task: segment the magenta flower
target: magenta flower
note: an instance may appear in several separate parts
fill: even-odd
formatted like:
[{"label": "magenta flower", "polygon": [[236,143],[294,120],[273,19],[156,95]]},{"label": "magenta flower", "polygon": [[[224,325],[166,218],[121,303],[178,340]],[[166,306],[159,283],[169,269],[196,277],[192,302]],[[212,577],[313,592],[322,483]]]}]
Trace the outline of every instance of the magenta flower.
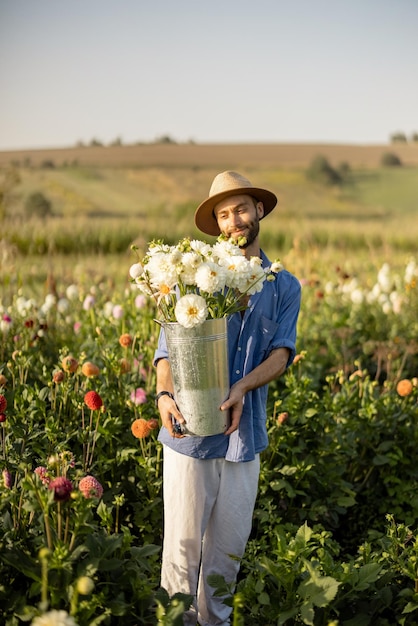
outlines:
[{"label": "magenta flower", "polygon": [[6,489],[10,489],[12,485],[12,477],[10,471],[7,469],[3,469],[2,474],[4,486]]},{"label": "magenta flower", "polygon": [[146,392],[141,388],[137,388],[131,392],[130,398],[131,402],[137,406],[145,403],[147,400]]},{"label": "magenta flower", "polygon": [[88,475],[81,479],[79,485],[79,489],[85,498],[91,498],[95,497],[100,499],[103,493],[103,488],[99,481],[95,477]]},{"label": "magenta flower", "polygon": [[54,491],[54,500],[60,502],[66,501],[70,498],[73,487],[72,483],[69,479],[60,476],[54,479],[49,483],[48,488]]}]

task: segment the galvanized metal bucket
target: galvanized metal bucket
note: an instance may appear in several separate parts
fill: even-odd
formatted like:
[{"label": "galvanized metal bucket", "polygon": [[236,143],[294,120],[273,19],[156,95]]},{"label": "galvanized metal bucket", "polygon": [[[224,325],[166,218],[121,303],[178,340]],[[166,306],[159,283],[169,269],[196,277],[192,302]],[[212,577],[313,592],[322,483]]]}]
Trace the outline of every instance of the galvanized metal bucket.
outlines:
[{"label": "galvanized metal bucket", "polygon": [[222,411],[218,408],[229,395],[229,378],[227,332],[227,318],[207,320],[200,325],[192,328],[186,328],[177,323],[162,323],[166,338],[175,393],[175,399],[180,410],[186,421],[185,433],[190,435],[207,436],[223,433],[229,425],[229,411]]}]

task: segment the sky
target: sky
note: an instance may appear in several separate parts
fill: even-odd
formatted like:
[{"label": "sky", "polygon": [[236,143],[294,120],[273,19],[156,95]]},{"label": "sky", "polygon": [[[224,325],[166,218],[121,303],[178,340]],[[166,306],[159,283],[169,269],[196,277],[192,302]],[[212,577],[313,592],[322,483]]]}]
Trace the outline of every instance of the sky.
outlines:
[{"label": "sky", "polygon": [[402,132],[408,137],[418,131],[418,0],[13,0],[0,0],[0,150],[31,148],[66,147],[97,140],[107,144],[119,139],[124,143],[152,142],[167,136],[176,142],[217,143],[316,143],[387,144],[393,133]]}]

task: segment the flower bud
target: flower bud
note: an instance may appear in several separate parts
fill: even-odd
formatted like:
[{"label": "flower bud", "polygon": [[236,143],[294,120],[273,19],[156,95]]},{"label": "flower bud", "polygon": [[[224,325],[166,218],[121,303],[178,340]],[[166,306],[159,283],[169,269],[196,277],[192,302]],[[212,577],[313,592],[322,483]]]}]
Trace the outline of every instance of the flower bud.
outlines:
[{"label": "flower bud", "polygon": [[85,576],[81,576],[77,581],[77,583],[76,587],[78,592],[82,595],[87,595],[91,594],[95,586],[93,580],[89,577]]}]

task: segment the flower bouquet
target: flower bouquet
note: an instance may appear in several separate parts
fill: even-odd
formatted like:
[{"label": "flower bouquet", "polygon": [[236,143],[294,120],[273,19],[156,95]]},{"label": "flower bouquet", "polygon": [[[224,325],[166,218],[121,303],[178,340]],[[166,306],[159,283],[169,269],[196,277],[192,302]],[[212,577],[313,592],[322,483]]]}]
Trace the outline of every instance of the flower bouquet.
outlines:
[{"label": "flower bouquet", "polygon": [[154,299],[162,319],[158,321],[164,328],[170,362],[176,401],[186,422],[181,432],[188,435],[208,436],[224,432],[229,426],[229,415],[219,408],[229,392],[229,376],[227,338],[227,316],[246,308],[246,297],[260,291],[265,280],[274,279],[273,274],[282,268],[278,261],[266,270],[262,266],[262,260],[258,257],[246,258],[239,246],[243,241],[235,242],[220,236],[214,245],[186,238],[173,247],[160,241],[152,242],[143,260],[131,266],[130,273],[133,282],[146,294]]},{"label": "flower bouquet", "polygon": [[171,246],[161,241],[152,241],[143,260],[132,265],[130,271],[131,280],[141,291],[154,299],[164,322],[177,322],[186,328],[191,328],[202,324],[205,320],[222,318],[245,308],[245,296],[249,296],[261,290],[264,280],[275,279],[272,275],[282,269],[280,262],[276,261],[267,269],[263,268],[261,258],[257,257],[246,258],[239,246],[244,242],[228,239],[221,235],[213,246],[200,240],[181,239],[177,245]]}]

